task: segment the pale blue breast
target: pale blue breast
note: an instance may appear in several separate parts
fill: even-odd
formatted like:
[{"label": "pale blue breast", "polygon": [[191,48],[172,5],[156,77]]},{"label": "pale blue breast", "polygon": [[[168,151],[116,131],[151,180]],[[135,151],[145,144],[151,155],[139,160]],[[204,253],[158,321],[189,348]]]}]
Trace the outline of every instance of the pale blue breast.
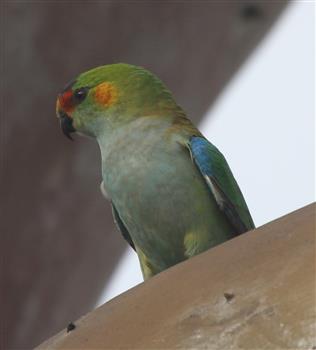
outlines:
[{"label": "pale blue breast", "polygon": [[160,264],[164,268],[184,259],[184,238],[187,232],[199,232],[210,237],[206,244],[211,246],[227,239],[230,229],[218,208],[199,172],[192,161],[188,150],[171,137],[166,135],[166,127],[158,120],[156,125],[153,121],[149,126],[145,123],[127,127],[109,138],[101,145],[103,178],[105,187],[119,213],[133,240],[155,264]]}]

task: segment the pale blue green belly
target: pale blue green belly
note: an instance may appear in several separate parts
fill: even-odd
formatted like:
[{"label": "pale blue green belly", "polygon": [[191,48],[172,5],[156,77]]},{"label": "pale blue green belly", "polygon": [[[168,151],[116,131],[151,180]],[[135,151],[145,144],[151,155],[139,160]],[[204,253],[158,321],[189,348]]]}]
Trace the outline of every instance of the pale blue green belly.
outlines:
[{"label": "pale blue green belly", "polygon": [[103,160],[103,178],[106,189],[122,220],[129,232],[136,247],[149,261],[153,274],[161,271],[189,257],[199,253],[230,238],[233,233],[230,225],[223,214],[219,209],[203,178],[192,161],[188,150],[177,142],[173,142],[158,134],[153,134],[151,141],[135,142],[136,134],[116,140],[115,148],[109,150]]}]

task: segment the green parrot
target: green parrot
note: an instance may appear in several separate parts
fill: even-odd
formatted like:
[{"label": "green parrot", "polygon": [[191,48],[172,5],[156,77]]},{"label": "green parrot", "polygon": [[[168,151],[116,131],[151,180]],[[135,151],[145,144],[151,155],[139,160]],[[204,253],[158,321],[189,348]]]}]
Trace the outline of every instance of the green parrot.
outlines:
[{"label": "green parrot", "polygon": [[67,137],[71,138],[71,133],[76,132],[95,138],[100,146],[102,162],[102,177],[101,190],[111,202],[115,221],[123,236],[138,255],[144,280],[182,261],[254,228],[254,224],[242,194],[224,157],[216,147],[208,141],[192,123],[175,101],[170,92],[156,76],[141,67],[120,63],[101,66],[83,73],[65,87],[58,96],[56,109],[62,130]]}]

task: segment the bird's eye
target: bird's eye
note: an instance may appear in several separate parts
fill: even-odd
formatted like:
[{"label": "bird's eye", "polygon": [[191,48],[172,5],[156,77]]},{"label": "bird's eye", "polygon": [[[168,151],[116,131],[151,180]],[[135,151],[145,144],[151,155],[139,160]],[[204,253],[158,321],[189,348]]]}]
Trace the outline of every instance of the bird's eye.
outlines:
[{"label": "bird's eye", "polygon": [[81,103],[86,97],[88,93],[89,88],[88,87],[84,87],[82,88],[76,89],[73,94],[74,98],[76,102],[77,103]]}]

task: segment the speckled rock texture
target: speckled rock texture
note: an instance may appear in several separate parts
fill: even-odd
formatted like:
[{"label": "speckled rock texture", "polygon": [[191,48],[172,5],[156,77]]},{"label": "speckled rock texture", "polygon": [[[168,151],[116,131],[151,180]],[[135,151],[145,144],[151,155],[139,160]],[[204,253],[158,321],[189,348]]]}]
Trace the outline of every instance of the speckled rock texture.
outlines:
[{"label": "speckled rock texture", "polygon": [[38,347],[37,349],[173,349],[312,349],[316,346],[315,273],[315,203],[236,238],[159,274],[151,279],[116,298],[75,322],[75,328],[68,332],[64,330]]}]

